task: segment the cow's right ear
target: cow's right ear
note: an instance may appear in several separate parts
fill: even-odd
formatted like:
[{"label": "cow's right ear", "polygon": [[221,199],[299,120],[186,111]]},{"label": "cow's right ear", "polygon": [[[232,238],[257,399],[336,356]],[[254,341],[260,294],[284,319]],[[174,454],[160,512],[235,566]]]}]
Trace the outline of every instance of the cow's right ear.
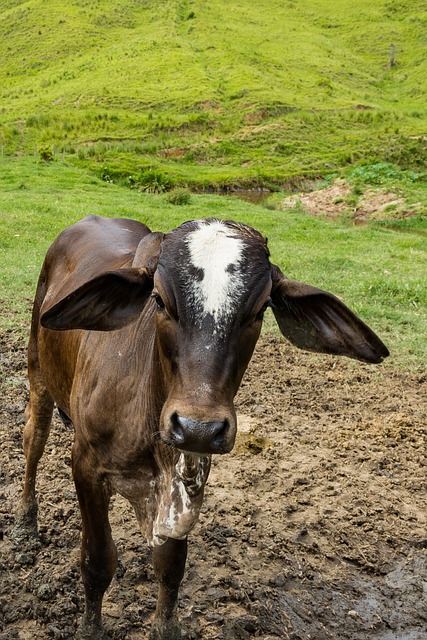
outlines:
[{"label": "cow's right ear", "polygon": [[83,284],[46,311],[42,313],[40,323],[45,328],[60,331],[74,329],[109,331],[121,328],[136,321],[153,289],[153,274],[146,268],[137,268],[133,267],[120,269],[102,274]]},{"label": "cow's right ear", "polygon": [[277,266],[272,265],[272,278],[271,305],[282,334],[292,343],[299,348],[311,351],[345,356],[370,363],[379,363],[390,354],[388,349],[374,332],[343,303],[333,294],[299,282],[286,278]]}]

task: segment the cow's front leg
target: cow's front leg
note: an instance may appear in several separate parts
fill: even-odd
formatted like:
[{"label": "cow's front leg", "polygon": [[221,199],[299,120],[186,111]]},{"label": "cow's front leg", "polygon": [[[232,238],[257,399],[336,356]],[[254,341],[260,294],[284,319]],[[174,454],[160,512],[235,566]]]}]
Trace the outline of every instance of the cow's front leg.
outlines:
[{"label": "cow's front leg", "polygon": [[153,549],[153,563],[155,574],[159,584],[159,589],[155,617],[149,640],[181,640],[181,631],[176,612],[179,587],[183,577],[187,553],[187,539],[179,540],[168,538],[164,544]]},{"label": "cow's front leg", "polygon": [[94,455],[87,446],[79,446],[77,439],[73,447],[73,474],[82,517],[81,570],[85,593],[85,611],[81,627],[77,637],[82,640],[100,640],[108,637],[102,627],[101,618],[101,609],[103,596],[113,577],[117,564],[117,551],[111,535],[111,529],[108,518],[108,508],[111,494],[108,482],[98,470],[98,464]]}]

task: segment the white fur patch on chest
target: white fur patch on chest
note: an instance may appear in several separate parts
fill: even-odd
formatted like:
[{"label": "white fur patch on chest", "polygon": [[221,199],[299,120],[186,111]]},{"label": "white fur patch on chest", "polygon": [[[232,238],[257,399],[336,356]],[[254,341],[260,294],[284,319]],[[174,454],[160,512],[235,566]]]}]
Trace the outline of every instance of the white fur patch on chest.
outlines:
[{"label": "white fur patch on chest", "polygon": [[148,542],[153,546],[158,546],[164,543],[167,538],[184,539],[195,525],[198,519],[203,500],[203,490],[209,474],[211,460],[209,456],[195,456],[181,453],[178,463],[171,471],[172,475],[168,475],[160,494],[157,494],[157,514],[153,524],[152,535]]},{"label": "white fur patch on chest", "polygon": [[214,318],[216,325],[220,328],[232,312],[234,304],[242,285],[242,278],[241,265],[243,254],[244,243],[233,231],[220,221],[201,224],[194,232],[190,233],[187,240],[192,266],[203,271],[203,277],[200,281],[196,280],[190,284],[194,297],[199,303],[197,311],[204,316],[211,314]]}]

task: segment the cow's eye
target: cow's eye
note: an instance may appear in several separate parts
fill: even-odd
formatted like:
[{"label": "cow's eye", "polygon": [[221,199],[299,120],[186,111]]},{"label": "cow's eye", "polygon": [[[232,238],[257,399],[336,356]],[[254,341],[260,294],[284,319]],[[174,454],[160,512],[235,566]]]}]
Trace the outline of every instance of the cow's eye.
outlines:
[{"label": "cow's eye", "polygon": [[156,302],[157,306],[157,307],[159,310],[163,310],[165,309],[165,305],[160,295],[156,293],[153,293],[153,297]]},{"label": "cow's eye", "polygon": [[269,305],[269,301],[266,301],[259,311],[256,316],[256,320],[258,321],[262,320],[265,312]]}]

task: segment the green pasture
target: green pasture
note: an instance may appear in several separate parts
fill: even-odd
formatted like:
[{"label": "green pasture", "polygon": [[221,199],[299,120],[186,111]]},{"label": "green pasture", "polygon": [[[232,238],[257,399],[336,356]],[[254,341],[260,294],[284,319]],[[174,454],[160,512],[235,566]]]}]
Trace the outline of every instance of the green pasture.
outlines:
[{"label": "green pasture", "polygon": [[158,0],[152,3],[129,0],[73,0],[69,2],[30,0],[24,3],[7,0],[0,5],[0,154],[6,155],[36,155],[47,150],[69,163],[90,169],[97,175],[115,181],[125,180],[153,191],[179,184],[201,189],[235,185],[286,185],[297,188],[303,178],[317,179],[332,171],[363,162],[391,162],[405,169],[419,169],[427,163],[426,126],[427,59],[425,55],[427,8],[421,0],[284,0]]},{"label": "green pasture", "polygon": [[[49,245],[62,229],[88,214],[137,218],[156,230],[167,230],[189,219],[213,216],[243,221],[256,227],[268,237],[272,258],[288,276],[331,291],[338,295],[378,332],[392,352],[392,362],[396,366],[422,368],[427,360],[427,244],[424,232],[408,228],[404,232],[377,226],[354,226],[345,221],[331,222],[311,217],[300,211],[280,211],[270,206],[252,205],[232,197],[190,194],[188,203],[181,205],[170,203],[170,194],[151,194],[118,186],[101,180],[78,168],[59,163],[43,163],[31,158],[0,159],[0,296],[1,312],[0,329],[20,336],[28,334],[31,303],[43,257]],[[270,316],[266,323],[266,331],[275,331]]]}]

